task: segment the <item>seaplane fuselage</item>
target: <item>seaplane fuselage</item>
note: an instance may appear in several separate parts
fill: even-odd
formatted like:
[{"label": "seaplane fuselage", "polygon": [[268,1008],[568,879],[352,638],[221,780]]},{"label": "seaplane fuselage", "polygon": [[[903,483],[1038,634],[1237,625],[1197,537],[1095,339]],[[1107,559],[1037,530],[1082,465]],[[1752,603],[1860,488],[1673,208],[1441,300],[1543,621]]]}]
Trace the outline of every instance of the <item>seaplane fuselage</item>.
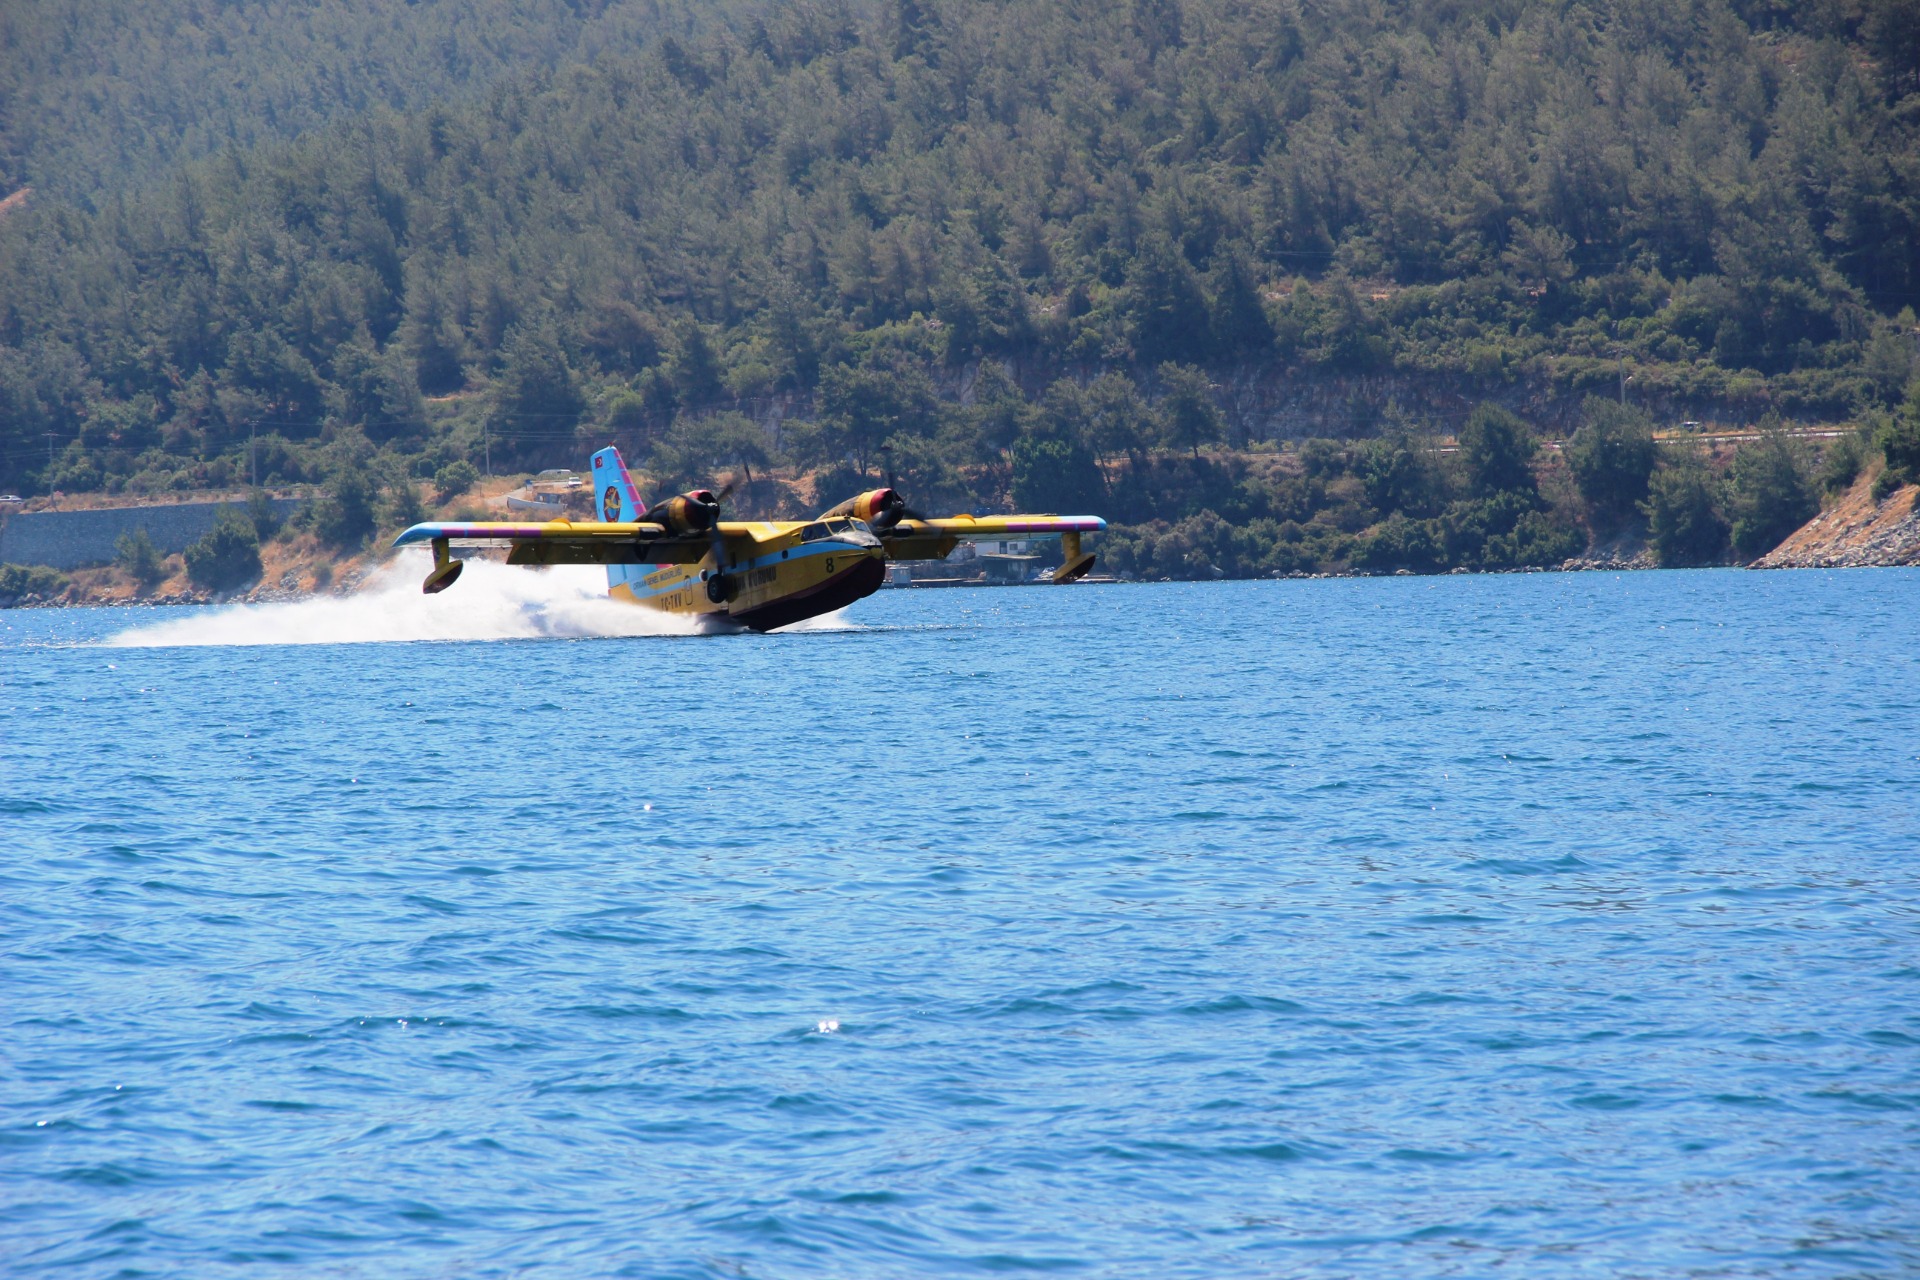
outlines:
[{"label": "seaplane fuselage", "polygon": [[722,495],[699,489],[648,506],[642,503],[616,448],[608,447],[592,455],[592,479],[602,520],[592,521],[421,523],[400,534],[395,545],[430,542],[435,562],[422,587],[429,594],[445,590],[459,577],[463,562],[452,555],[453,544],[504,546],[513,565],[600,564],[607,568],[609,593],[613,598],[670,612],[717,617],[763,632],[844,607],[879,589],[887,561],[944,559],[963,539],[1015,537],[1062,540],[1063,563],[1053,574],[1054,583],[1071,582],[1090,570],[1095,556],[1081,549],[1081,535],[1106,528],[1100,517],[1040,515],[922,517],[912,512],[891,488],[867,491],[809,521],[724,522],[718,518]]}]

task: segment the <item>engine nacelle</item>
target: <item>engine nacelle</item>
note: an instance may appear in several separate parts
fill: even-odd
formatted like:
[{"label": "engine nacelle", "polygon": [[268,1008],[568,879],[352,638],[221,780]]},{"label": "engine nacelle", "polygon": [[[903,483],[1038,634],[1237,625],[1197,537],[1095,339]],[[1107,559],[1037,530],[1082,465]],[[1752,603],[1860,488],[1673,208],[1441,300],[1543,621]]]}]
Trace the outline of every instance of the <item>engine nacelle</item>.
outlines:
[{"label": "engine nacelle", "polygon": [[696,490],[661,501],[648,509],[639,517],[640,523],[655,523],[664,526],[670,535],[683,536],[704,533],[712,529],[719,520],[719,501],[710,490]]},{"label": "engine nacelle", "polygon": [[905,502],[896,491],[889,487],[866,492],[839,504],[824,513],[821,517],[848,516],[862,520],[875,529],[886,529],[898,522],[906,512]]}]

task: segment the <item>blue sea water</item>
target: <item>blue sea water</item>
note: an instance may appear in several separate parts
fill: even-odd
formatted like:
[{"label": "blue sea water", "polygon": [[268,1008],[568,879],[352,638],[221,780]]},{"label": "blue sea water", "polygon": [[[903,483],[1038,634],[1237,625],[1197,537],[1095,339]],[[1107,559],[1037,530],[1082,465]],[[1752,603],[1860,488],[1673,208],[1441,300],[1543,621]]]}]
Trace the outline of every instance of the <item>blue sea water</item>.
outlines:
[{"label": "blue sea water", "polygon": [[[765,636],[629,635],[536,576],[498,569],[428,603],[408,586],[352,600],[223,612],[96,610],[0,613],[0,1272],[10,1276],[880,1277],[1057,1272],[1087,1276],[1893,1276],[1920,1273],[1920,578],[1907,570],[1543,575],[881,593],[817,629]],[[465,634],[397,643],[288,643]]]}]

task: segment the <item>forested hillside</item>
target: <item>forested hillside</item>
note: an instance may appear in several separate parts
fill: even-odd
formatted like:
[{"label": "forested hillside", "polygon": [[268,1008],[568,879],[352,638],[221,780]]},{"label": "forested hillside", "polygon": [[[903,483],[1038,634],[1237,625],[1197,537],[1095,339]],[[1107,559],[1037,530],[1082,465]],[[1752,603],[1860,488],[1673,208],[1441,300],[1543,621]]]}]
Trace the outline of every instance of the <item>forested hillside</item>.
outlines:
[{"label": "forested hillside", "polygon": [[0,7],[0,197],[23,186],[68,199],[141,182],[180,160],[302,133],[332,120],[382,106],[401,110],[461,96],[506,76],[629,48],[656,31],[685,35],[697,15],[723,12],[724,0],[708,0],[697,9],[657,0],[170,0],[138,5],[114,0],[20,0]]},{"label": "forested hillside", "polygon": [[[367,114],[296,142],[225,153],[86,211],[33,201],[0,224],[0,486],[151,489],[371,465],[424,476],[459,462],[515,466],[575,464],[589,441],[619,438],[666,480],[791,460],[850,484],[889,467],[930,501],[1125,505],[1129,521],[1268,520],[1263,567],[1283,525],[1326,534],[1319,562],[1365,562],[1385,520],[1428,525],[1380,566],[1538,562],[1645,508],[1655,453],[1621,496],[1555,495],[1514,472],[1467,474],[1430,447],[1486,400],[1520,411],[1510,456],[1535,457],[1526,419],[1559,435],[1583,423],[1639,450],[1646,416],[1872,415],[1899,405],[1914,371],[1914,304],[1920,301],[1920,23],[1915,0],[1555,4],[1143,0],[1128,4],[891,2],[880,8],[787,4],[712,32],[500,84],[477,104]],[[1384,441],[1267,471],[1204,448],[1338,431]],[[1403,455],[1418,484],[1367,488],[1366,469]],[[1696,515],[1724,548],[1737,503],[1723,494]],[[1803,506],[1814,477],[1788,451],[1781,478]],[[1585,397],[1596,391],[1639,407],[1609,427]],[[1447,552],[1448,528],[1472,526],[1466,543],[1502,551]]]}]

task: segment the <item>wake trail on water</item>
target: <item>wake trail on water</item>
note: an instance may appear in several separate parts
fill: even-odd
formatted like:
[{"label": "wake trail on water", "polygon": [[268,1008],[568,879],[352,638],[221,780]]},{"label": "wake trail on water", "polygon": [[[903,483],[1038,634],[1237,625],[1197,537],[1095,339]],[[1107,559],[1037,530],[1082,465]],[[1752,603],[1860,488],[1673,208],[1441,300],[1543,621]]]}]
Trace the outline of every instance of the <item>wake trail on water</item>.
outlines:
[{"label": "wake trail on water", "polygon": [[613,637],[684,636],[733,632],[740,628],[615,601],[606,595],[605,569],[595,566],[554,566],[540,572],[477,559],[467,561],[460,581],[450,590],[430,597],[419,590],[428,558],[408,553],[376,571],[353,593],[283,603],[239,604],[130,629],[103,642],[112,647],[234,646]]}]

